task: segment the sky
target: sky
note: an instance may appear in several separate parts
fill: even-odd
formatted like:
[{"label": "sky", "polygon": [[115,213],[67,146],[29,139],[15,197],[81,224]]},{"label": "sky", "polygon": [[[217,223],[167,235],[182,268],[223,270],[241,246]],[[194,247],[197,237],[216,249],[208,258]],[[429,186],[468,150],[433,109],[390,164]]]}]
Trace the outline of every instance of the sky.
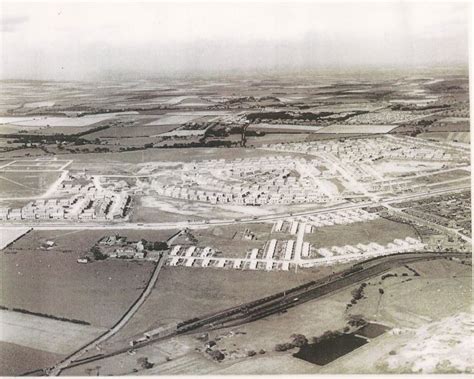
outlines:
[{"label": "sky", "polygon": [[325,68],[342,69],[354,67],[408,67],[468,64],[469,9],[467,3],[457,2],[349,2],[245,2],[143,2],[42,2],[26,3],[2,0],[0,7],[0,79],[81,80],[127,76],[144,77],[196,73],[212,73],[253,70],[292,70]]}]

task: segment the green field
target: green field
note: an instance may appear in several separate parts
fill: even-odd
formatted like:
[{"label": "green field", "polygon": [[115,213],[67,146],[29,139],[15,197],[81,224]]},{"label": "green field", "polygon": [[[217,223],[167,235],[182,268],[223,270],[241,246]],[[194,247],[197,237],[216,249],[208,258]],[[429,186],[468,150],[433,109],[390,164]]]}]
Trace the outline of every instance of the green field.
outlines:
[{"label": "green field", "polygon": [[257,299],[322,277],[332,273],[334,268],[324,267],[316,269],[303,269],[296,272],[273,272],[230,270],[209,268],[205,269],[165,266],[161,273],[154,290],[145,303],[134,317],[112,341],[119,342],[127,341],[134,336],[161,325],[188,319]]},{"label": "green field", "polygon": [[[154,266],[152,262],[135,262],[119,260],[109,260],[78,265],[77,258],[86,254],[89,250],[102,236],[116,233],[116,231],[75,231],[71,232],[53,231],[33,231],[0,253],[0,281],[2,289],[0,293],[0,305],[25,309],[31,311],[90,322],[93,326],[106,327],[113,325],[140,294],[149,278]],[[125,231],[119,233],[134,241],[143,238],[153,241],[163,240],[172,235],[174,231]],[[50,251],[40,250],[41,244],[50,239],[56,244]]]},{"label": "green field", "polygon": [[56,354],[41,350],[34,349],[10,343],[0,341],[0,376],[17,376],[24,373],[35,370],[39,368],[49,367],[64,358],[64,355]]},{"label": "green field", "polygon": [[420,184],[436,184],[440,182],[455,180],[462,179],[470,179],[470,173],[465,170],[454,170],[440,173],[436,173],[432,175],[426,176],[417,177],[413,179],[413,183]]},{"label": "green field", "polygon": [[[232,258],[245,258],[247,252],[254,248],[262,248],[267,240],[270,239],[270,233],[272,228],[272,224],[265,224],[248,224],[232,226],[213,227],[211,228],[193,231],[193,235],[197,238],[199,247],[204,247],[209,246],[217,250],[222,252],[222,256]],[[248,229],[257,237],[253,240],[246,240],[239,237],[239,233],[245,232],[245,229]]]},{"label": "green field", "polygon": [[305,241],[310,242],[313,247],[317,248],[349,245],[366,244],[374,242],[385,245],[397,238],[403,239],[409,236],[416,238],[417,234],[413,227],[405,224],[394,222],[382,218],[365,222],[359,222],[347,225],[336,225],[316,228],[313,233],[305,235]]}]

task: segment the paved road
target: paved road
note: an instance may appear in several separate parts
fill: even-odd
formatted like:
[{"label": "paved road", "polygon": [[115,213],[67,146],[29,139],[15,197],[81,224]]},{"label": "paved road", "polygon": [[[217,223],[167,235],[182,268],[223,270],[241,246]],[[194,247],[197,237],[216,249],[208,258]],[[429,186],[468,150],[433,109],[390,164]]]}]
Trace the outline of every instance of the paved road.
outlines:
[{"label": "paved road", "polygon": [[97,339],[91,342],[62,361],[48,370],[47,373],[50,376],[58,376],[62,370],[71,365],[72,362],[77,360],[90,350],[94,349],[99,345],[114,335],[130,320],[147,298],[153,289],[157,281],[160,271],[167,259],[167,254],[164,254],[158,262],[148,283],[145,289],[140,296],[132,306],[113,327]]}]

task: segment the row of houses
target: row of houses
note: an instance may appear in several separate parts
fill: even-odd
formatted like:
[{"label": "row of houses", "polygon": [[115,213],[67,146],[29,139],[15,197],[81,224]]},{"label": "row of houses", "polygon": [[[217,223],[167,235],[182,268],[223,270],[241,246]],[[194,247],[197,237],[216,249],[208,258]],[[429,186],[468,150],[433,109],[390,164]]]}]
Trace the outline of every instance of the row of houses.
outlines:
[{"label": "row of houses", "polygon": [[212,204],[235,204],[248,205],[284,204],[307,203],[327,203],[341,201],[342,196],[329,196],[322,192],[315,192],[313,187],[313,192],[301,190],[285,190],[280,188],[274,192],[270,191],[244,191],[240,193],[230,193],[220,192],[213,190],[203,190],[186,188],[173,185],[164,185],[153,180],[152,188],[160,195],[194,201],[209,202]]},{"label": "row of houses", "polygon": [[367,244],[350,245],[316,249],[303,240],[299,247],[298,240],[280,241],[273,239],[268,241],[264,249],[251,249],[245,258],[230,258],[195,253],[197,249],[193,247],[184,248],[180,246],[174,248],[181,253],[170,254],[166,264],[170,266],[178,266],[208,268],[212,267],[224,269],[255,270],[261,270],[272,271],[276,270],[287,271],[296,266],[308,267],[341,263],[384,255],[423,250],[425,244],[414,238],[408,237],[404,239],[396,239],[392,242],[384,246],[374,242]]},{"label": "row of houses", "polygon": [[307,230],[306,233],[310,233],[317,227],[337,225],[344,225],[359,222],[374,220],[380,217],[375,213],[370,213],[361,209],[349,209],[347,210],[343,210],[327,213],[323,213],[310,216],[303,216],[293,219],[291,218],[283,220],[278,220],[273,224],[272,232],[278,232],[296,234],[298,227],[298,223],[305,222]]},{"label": "row of houses", "polygon": [[70,198],[45,200],[41,199],[31,202],[21,208],[0,208],[0,220],[11,220],[13,221],[26,220],[113,220],[123,217],[124,211],[127,204],[130,200],[130,195],[123,193],[117,193],[105,190],[98,191],[94,189],[83,194],[76,195]]},{"label": "row of houses", "polygon": [[293,264],[289,261],[281,261],[262,259],[251,259],[229,258],[210,257],[206,258],[180,256],[182,257],[170,257],[166,263],[167,265],[174,266],[196,267],[205,268],[212,268],[210,267],[225,269],[256,270],[262,270],[271,271],[275,270],[288,271]]},{"label": "row of houses", "polygon": [[269,146],[264,146],[273,150],[297,152],[302,152],[307,154],[328,153],[333,154],[340,159],[347,162],[352,162],[362,160],[367,160],[374,161],[380,159],[442,161],[451,161],[457,159],[451,152],[441,148],[436,148],[423,144],[421,146],[418,140],[415,145],[411,140],[403,144],[404,140],[399,138],[395,139],[384,137],[375,137],[377,138],[355,139],[351,140],[350,144],[335,140],[286,144],[282,143]]},{"label": "row of houses", "polygon": [[360,243],[356,245],[334,246],[330,248],[322,248],[316,249],[315,254],[322,257],[328,258],[328,257],[349,255],[357,253],[362,254],[373,252],[401,252],[405,251],[416,250],[424,246],[421,241],[411,237],[407,237],[404,239],[396,239],[392,242],[384,246],[374,242],[366,244]]}]

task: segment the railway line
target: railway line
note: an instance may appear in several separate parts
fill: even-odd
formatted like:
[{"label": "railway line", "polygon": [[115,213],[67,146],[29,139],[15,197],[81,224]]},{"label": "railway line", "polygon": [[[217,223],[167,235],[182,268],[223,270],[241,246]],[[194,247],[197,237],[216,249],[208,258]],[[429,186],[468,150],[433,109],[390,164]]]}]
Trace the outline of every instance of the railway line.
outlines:
[{"label": "railway line", "polygon": [[[338,291],[349,286],[378,275],[393,268],[418,261],[451,258],[449,257],[470,258],[470,253],[415,252],[413,253],[401,253],[374,258],[355,264],[349,268],[316,281],[311,281],[302,285],[260,299],[179,323],[174,332],[164,336],[151,337],[145,341],[135,344],[132,349],[135,350],[169,338],[185,334],[201,333],[206,331],[236,326],[255,321],[265,317],[280,313],[296,306]],[[127,346],[111,352],[84,358],[70,363],[65,369],[87,364],[96,361],[128,352],[131,348]]]},{"label": "railway line", "polygon": [[194,333],[214,329],[230,327],[251,322],[270,315],[335,292],[346,287],[378,275],[394,267],[422,260],[439,259],[452,256],[459,256],[459,253],[447,253],[443,254],[430,252],[422,253],[401,253],[373,259],[355,264],[351,268],[316,281],[312,281],[291,289],[236,307],[197,320],[193,320],[178,327],[178,335],[190,331]]}]

